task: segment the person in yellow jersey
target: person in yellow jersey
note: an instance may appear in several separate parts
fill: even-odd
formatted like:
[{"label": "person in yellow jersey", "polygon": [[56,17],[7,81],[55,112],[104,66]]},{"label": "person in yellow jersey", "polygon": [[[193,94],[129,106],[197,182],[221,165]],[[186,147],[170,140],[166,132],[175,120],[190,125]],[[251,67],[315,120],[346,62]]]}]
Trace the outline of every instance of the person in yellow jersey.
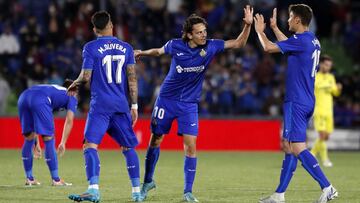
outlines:
[{"label": "person in yellow jersey", "polygon": [[327,55],[320,56],[319,71],[316,75],[315,82],[315,98],[314,123],[315,130],[319,133],[319,137],[317,138],[311,151],[311,153],[315,156],[319,155],[324,167],[332,167],[333,165],[328,156],[328,151],[326,142],[329,138],[334,129],[333,110],[333,96],[339,96],[341,92],[342,86],[341,84],[336,82],[334,75],[330,72],[333,64],[332,58]]}]

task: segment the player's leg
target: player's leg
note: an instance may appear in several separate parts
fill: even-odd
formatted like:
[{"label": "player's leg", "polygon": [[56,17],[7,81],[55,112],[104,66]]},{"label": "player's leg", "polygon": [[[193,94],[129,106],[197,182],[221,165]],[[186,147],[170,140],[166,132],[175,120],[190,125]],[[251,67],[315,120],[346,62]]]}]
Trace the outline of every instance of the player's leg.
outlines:
[{"label": "player's leg", "polygon": [[330,201],[338,196],[338,192],[336,190],[330,183],[321,169],[319,164],[316,159],[309,151],[306,147],[306,146],[305,142],[299,142],[295,143],[291,143],[291,147],[293,151],[297,156],[298,158],[302,163],[302,165],[307,171],[319,184],[322,190],[322,193],[317,202],[321,203]]},{"label": "player's leg", "polygon": [[51,175],[52,181],[52,186],[71,186],[72,184],[73,183],[68,183],[61,179],[60,178],[58,172],[58,162],[55,145],[55,140],[53,136],[47,136],[43,135],[43,139],[45,146],[45,160],[47,164]]},{"label": "player's leg", "polygon": [[50,102],[47,97],[41,95],[37,97],[38,99],[33,98],[31,102],[31,107],[33,110],[33,114],[35,131],[40,135],[42,135],[45,147],[45,160],[48,166],[51,175],[52,181],[52,186],[64,186],[72,184],[67,184],[63,181],[61,181],[58,172],[58,163],[56,151],[55,147],[54,130],[55,129],[54,124],[52,109]]},{"label": "player's leg", "polygon": [[153,177],[155,170],[156,165],[160,155],[160,145],[164,138],[164,135],[160,134],[160,135],[152,133],[151,132],[151,136],[148,149],[147,150],[145,161],[145,168],[144,183],[149,183],[153,182]]},{"label": "player's leg", "polygon": [[23,165],[25,172],[26,179],[25,184],[25,185],[30,186],[36,185],[40,185],[40,181],[39,183],[34,177],[32,172],[33,164],[33,149],[35,142],[36,133],[32,132],[33,133],[26,133],[24,134],[25,140],[22,149],[22,155]]},{"label": "player's leg", "polygon": [[314,117],[313,122],[314,120],[314,127],[316,131],[317,131],[319,135],[316,139],[312,147],[311,152],[315,157],[319,154],[322,143],[320,132],[325,130],[325,122],[324,118],[321,114],[317,113],[315,113],[313,117]]},{"label": "player's leg", "polygon": [[294,124],[293,125],[292,108],[292,103],[288,102],[283,105],[283,109],[284,115],[283,120],[284,124],[283,129],[284,127],[283,132],[282,149],[285,153],[280,176],[280,181],[278,186],[275,192],[270,196],[261,199],[260,202],[264,203],[277,202],[285,202],[285,193],[287,188],[296,169],[297,165],[297,158],[292,154],[289,142],[289,138],[290,134],[293,130]]},{"label": "player's leg", "polygon": [[145,168],[144,183],[141,189],[142,196],[143,195],[145,199],[148,191],[152,189],[156,188],[155,181],[154,183],[153,176],[155,171],[156,165],[160,155],[160,145],[164,138],[164,134],[168,134],[170,130],[172,123],[173,119],[175,118],[175,114],[174,110],[176,106],[175,102],[173,101],[158,97],[155,103],[154,108],[152,113],[151,124],[151,136],[145,159]]},{"label": "player's leg", "polygon": [[195,178],[197,165],[196,146],[196,142],[197,136],[191,135],[183,135],[184,149],[185,153],[184,162],[184,200],[188,202],[198,202],[198,201],[193,195],[192,191],[193,185]]},{"label": "player's leg", "polygon": [[84,148],[83,146],[84,151],[85,169],[88,183],[89,183],[87,191],[79,195],[75,194],[69,195],[69,199],[76,201],[85,201],[98,202],[100,201],[99,182],[100,166],[100,162],[98,152],[98,148],[97,148],[101,141],[107,129],[109,124],[110,116],[102,113],[98,113],[94,111],[90,111],[87,118],[85,129]]},{"label": "player's leg", "polygon": [[110,123],[108,132],[111,137],[122,147],[123,154],[126,160],[126,164],[129,177],[131,182],[132,190],[132,197],[133,201],[138,202],[143,200],[140,191],[140,172],[139,159],[137,154],[134,148],[138,145],[138,141],[134,132],[132,128],[132,122],[130,113],[123,113],[119,114],[116,114],[112,116]]},{"label": "player's leg", "polygon": [[319,200],[321,202],[326,202],[337,197],[337,191],[331,185],[322,171],[318,162],[311,152],[306,148],[306,132],[307,124],[311,116],[313,108],[301,105],[295,104],[292,110],[294,115],[293,114],[294,123],[293,121],[294,128],[290,135],[291,147],[293,154],[295,154],[301,162],[303,166],[307,171],[319,184],[323,192]]},{"label": "player's leg", "polygon": [[60,180],[58,173],[58,163],[55,146],[55,141],[53,138],[53,136],[49,136],[43,135],[43,139],[45,147],[45,160],[48,166],[52,179],[53,183],[55,182],[59,182]]},{"label": "player's leg", "polygon": [[26,92],[25,92],[20,95],[18,102],[18,109],[20,121],[21,123],[22,133],[24,136],[24,143],[22,149],[22,158],[24,170],[25,172],[26,180],[25,184],[28,185],[40,185],[40,183],[34,179],[32,171],[33,163],[33,149],[35,142],[36,135],[34,127],[34,121],[33,117],[32,112],[28,104],[29,104],[28,97],[26,96]]},{"label": "player's leg", "polygon": [[183,108],[190,112],[178,117],[178,134],[183,136],[184,150],[185,154],[184,161],[184,194],[183,199],[188,202],[199,202],[193,195],[193,185],[195,178],[197,165],[196,146],[197,137],[198,133],[198,124],[199,124],[198,120],[197,105],[195,104],[181,104],[183,105],[187,105]]},{"label": "player's leg", "polygon": [[320,152],[320,157],[322,161],[324,167],[332,167],[333,165],[333,164],[330,160],[328,155],[328,151],[327,142],[330,136],[331,132],[333,132],[334,126],[333,117],[332,115],[328,115],[326,121],[326,128],[322,133],[321,137],[320,137],[323,141],[322,149]]}]

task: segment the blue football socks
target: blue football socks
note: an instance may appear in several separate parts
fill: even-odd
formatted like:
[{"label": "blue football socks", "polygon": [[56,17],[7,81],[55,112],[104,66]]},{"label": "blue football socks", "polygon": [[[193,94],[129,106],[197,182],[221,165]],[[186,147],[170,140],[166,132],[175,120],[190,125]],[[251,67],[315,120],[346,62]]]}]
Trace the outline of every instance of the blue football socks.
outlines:
[{"label": "blue football socks", "polygon": [[24,144],[22,148],[22,156],[23,164],[25,172],[26,178],[28,178],[30,180],[34,180],[32,173],[33,159],[33,155],[32,150],[34,143],[35,145],[35,140],[26,140],[25,138]]},{"label": "blue football socks", "polygon": [[152,182],[155,169],[157,162],[159,158],[160,152],[160,148],[158,147],[149,147],[147,151],[145,163],[145,172],[144,181],[145,183],[149,183]]},{"label": "blue football socks", "polygon": [[132,187],[139,187],[140,185],[140,172],[139,161],[138,156],[135,150],[131,148],[132,149],[124,150],[123,153],[126,159],[126,163],[128,172],[132,185]]},{"label": "blue football socks", "polygon": [[185,184],[184,187],[184,194],[188,192],[192,192],[192,188],[195,177],[196,172],[197,158],[195,157],[191,157],[185,156],[184,165],[184,180]]},{"label": "blue football socks", "polygon": [[321,188],[322,189],[326,187],[330,186],[330,184],[329,182],[322,171],[319,165],[319,164],[313,155],[307,149],[303,151],[298,155],[299,160],[301,161],[303,166],[308,172],[319,184]]},{"label": "blue football socks", "polygon": [[280,178],[280,182],[276,190],[277,193],[281,193],[285,192],[293,175],[294,171],[295,172],[297,165],[297,159],[295,155],[286,153],[283,161],[281,173]]},{"label": "blue football socks", "polygon": [[98,185],[99,183],[100,164],[100,162],[97,150],[93,148],[88,148],[84,150],[84,154],[85,164],[87,179],[89,181],[89,185]]},{"label": "blue football socks", "polygon": [[44,140],[45,148],[45,160],[48,166],[51,176],[54,181],[60,181],[60,179],[58,173],[58,163],[56,151],[55,146],[55,140],[53,139],[45,141]]}]

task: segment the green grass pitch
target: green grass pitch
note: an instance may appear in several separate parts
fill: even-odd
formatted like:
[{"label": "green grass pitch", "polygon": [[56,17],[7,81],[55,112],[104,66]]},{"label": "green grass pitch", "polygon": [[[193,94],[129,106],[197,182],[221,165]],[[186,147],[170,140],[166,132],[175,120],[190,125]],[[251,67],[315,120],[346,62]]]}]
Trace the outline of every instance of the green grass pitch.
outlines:
[{"label": "green grass pitch", "polygon": [[[194,193],[201,202],[215,202],[224,203],[228,202],[249,203],[257,202],[259,198],[271,194],[277,185],[283,156],[282,153],[266,152],[199,152],[197,175],[194,186]],[[17,202],[21,203],[28,202],[45,203],[54,202],[72,202],[66,198],[68,194],[85,192],[87,185],[85,176],[84,163],[81,151],[67,151],[64,157],[59,159],[59,172],[61,177],[74,185],[70,187],[55,188],[50,186],[50,176],[44,159],[34,161],[34,175],[42,183],[41,187],[24,188],[24,173],[22,167],[20,150],[0,150],[0,202],[8,203]],[[360,152],[331,152],[330,156],[334,164],[334,168],[323,168],[326,174],[332,183],[339,191],[339,198],[331,202],[338,203],[360,203]],[[162,151],[160,157],[155,176],[158,188],[150,192],[146,202],[181,202],[183,186],[183,152],[167,151]],[[123,156],[120,151],[100,151],[101,169],[100,186],[102,202],[130,202],[131,187],[128,178]],[[287,203],[300,202],[308,203],[314,201],[320,194],[319,186],[302,167],[298,162],[298,167],[287,191],[286,196]],[[140,151],[141,179],[143,175],[144,151]]]}]

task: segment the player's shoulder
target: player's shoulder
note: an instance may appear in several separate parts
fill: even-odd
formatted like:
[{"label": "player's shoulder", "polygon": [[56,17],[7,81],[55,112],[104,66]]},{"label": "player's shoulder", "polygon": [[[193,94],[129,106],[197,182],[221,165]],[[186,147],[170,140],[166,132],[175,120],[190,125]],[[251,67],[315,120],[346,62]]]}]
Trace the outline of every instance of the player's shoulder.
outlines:
[{"label": "player's shoulder", "polygon": [[173,38],[175,39],[171,39],[166,42],[165,46],[167,46],[171,44],[172,46],[176,45],[174,46],[185,46],[186,44],[182,39],[178,38]]},{"label": "player's shoulder", "polygon": [[92,40],[84,44],[83,49],[83,50],[87,50],[92,48],[93,47],[97,44],[97,40]]}]

